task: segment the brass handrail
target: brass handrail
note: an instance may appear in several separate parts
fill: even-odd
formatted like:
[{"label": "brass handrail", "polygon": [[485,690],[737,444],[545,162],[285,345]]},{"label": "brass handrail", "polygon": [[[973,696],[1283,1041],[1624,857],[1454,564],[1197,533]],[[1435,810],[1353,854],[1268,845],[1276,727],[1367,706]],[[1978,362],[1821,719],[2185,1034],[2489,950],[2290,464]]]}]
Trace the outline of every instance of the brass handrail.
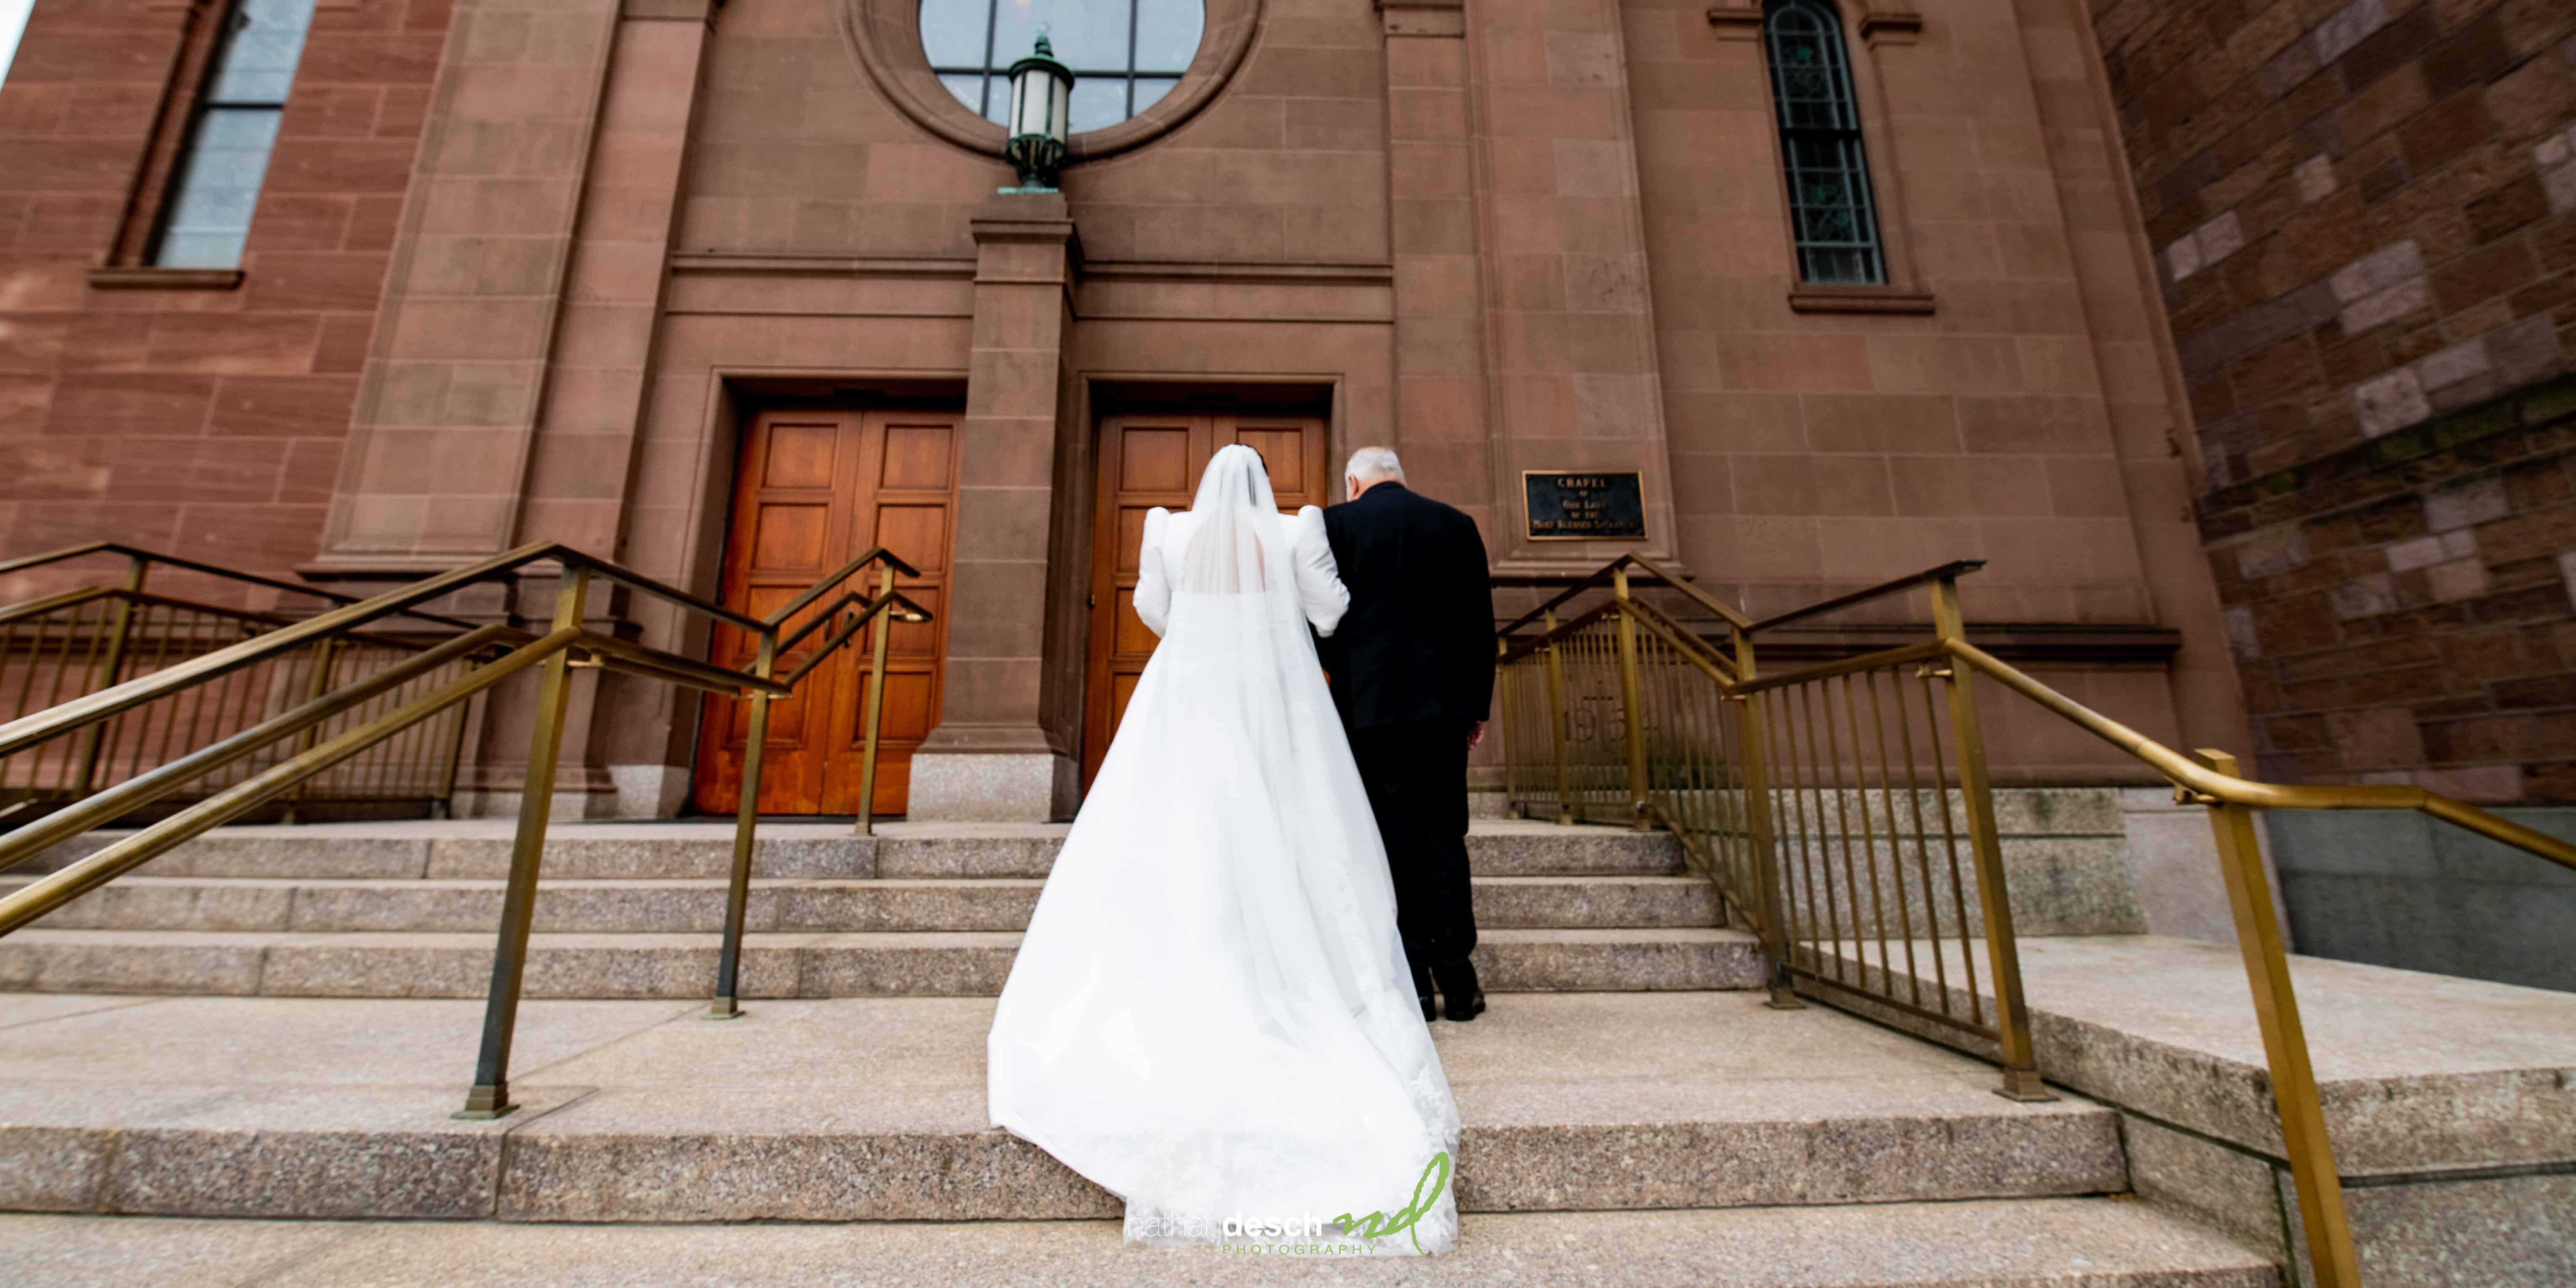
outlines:
[{"label": "brass handrail", "polygon": [[95,541],[40,553],[0,560],[0,575],[104,553],[180,568],[230,580],[262,585],[344,602],[355,602],[354,597],[320,588],[285,581],[111,541]]},{"label": "brass handrail", "polygon": [[[5,871],[52,846],[182,790],[189,782],[250,756],[284,738],[314,726],[459,659],[471,657],[501,642],[524,643],[534,638],[512,628],[493,625],[463,635],[179,759],[153,769],[50,814],[0,838],[0,871]],[[0,900],[0,936],[59,905],[49,904],[26,917],[14,918],[6,900]]]},{"label": "brass handrail", "polygon": [[912,623],[929,621],[929,611],[898,592],[886,592],[871,598],[863,598],[854,593],[845,594],[828,613],[819,615],[813,624],[789,637],[782,644],[782,650],[799,641],[817,625],[829,620],[844,608],[855,606],[859,611],[843,620],[833,631],[824,644],[789,671],[783,682],[791,687],[809,673],[834,650],[843,645],[879,613],[892,610],[895,620]]},{"label": "brass handrail", "polygon": [[1738,610],[1720,601],[1690,581],[1643,554],[1633,554],[1627,557],[1630,563],[1652,575],[1660,585],[1678,592],[1713,613],[1736,629],[1754,630],[1754,623]]},{"label": "brass handrail", "polygon": [[554,542],[540,542],[514,549],[300,621],[260,636],[0,726],[0,757],[278,654],[289,652],[357,625],[408,611],[470,585],[550,559],[568,572],[578,571],[652,594],[682,608],[761,635],[773,633],[774,626]]},{"label": "brass handrail", "polygon": [[[114,586],[91,586],[63,592],[43,598],[16,603],[0,609],[0,627],[70,607],[100,600],[114,600],[138,606],[159,606],[229,618],[272,628],[287,626],[304,619],[286,614],[231,606]],[[413,646],[416,641],[402,636],[345,631],[339,638],[406,647]],[[400,615],[469,631],[476,628],[476,623],[428,614],[406,613]]]},{"label": "brass handrail", "polygon": [[[452,622],[468,629],[395,665],[333,689],[317,663],[305,703],[83,799],[0,840],[0,869],[114,819],[290,738],[310,741],[322,724],[451,664],[507,648],[460,678],[295,755],[0,898],[0,935],[6,935],[204,832],[300,789],[304,783],[526,670],[543,668],[474,1084],[461,1117],[490,1118],[511,1112],[507,1075],[573,668],[605,669],[753,701],[752,731],[744,769],[713,1017],[740,1015],[735,998],[769,704],[872,622],[877,626],[868,688],[860,832],[868,831],[890,623],[930,621],[929,612],[896,590],[896,577],[919,573],[882,546],[859,556],[763,620],[740,613],[554,543],[538,543],[453,569],[400,589],[301,620],[261,615],[277,629],[0,725],[0,756],[27,749],[296,649],[373,638],[356,628],[391,615],[426,616],[411,610],[460,588],[550,559],[559,568],[552,625],[541,637],[512,626]],[[757,663],[746,672],[616,638],[583,626],[592,576],[653,594],[759,638]],[[790,633],[784,624],[872,565],[882,571],[875,595],[848,590]],[[773,675],[777,655],[830,624],[825,642],[783,678]],[[122,589],[68,592],[39,601],[53,610],[99,598],[146,599],[132,582]],[[21,567],[110,550],[141,560],[149,553],[100,543],[0,566]],[[230,571],[188,561],[164,560],[220,574]]]},{"label": "brass handrail", "polygon": [[[1848,789],[1835,751],[1818,754],[1836,732],[1831,718],[1804,727],[1809,766],[1801,777],[1798,714],[1780,696],[1838,683],[1848,704],[1855,679],[1864,681],[1875,721],[1879,676],[1909,668],[1926,686],[1942,680],[1963,751],[1959,788],[1978,865],[1998,1014],[1993,1024],[1969,1023],[1872,989],[1857,919],[1845,946],[1864,966],[1859,984],[1796,965],[1794,939],[1768,911],[1751,918],[1776,969],[1873,1007],[1890,1009],[2000,1041],[2009,1081],[2030,1050],[2001,865],[1991,862],[1995,826],[1970,675],[1982,675],[2121,750],[2173,783],[2178,802],[2207,806],[2266,1057],[2313,1278],[2318,1288],[2358,1288],[2357,1263],[2337,1169],[2252,814],[2254,809],[2399,809],[2416,811],[2575,870],[2576,845],[2420,785],[2279,785],[2245,778],[2234,756],[2212,749],[2184,755],[2082,704],[1967,641],[1955,584],[1984,561],[1961,560],[1754,622],[1725,611],[1735,656],[1697,637],[1630,594],[1625,568],[1639,566],[1676,587],[1681,581],[1642,557],[1630,554],[1497,632],[1500,665],[1546,657],[1545,726],[1556,768],[1557,817],[1570,822],[1566,703],[1560,653],[1600,666],[1615,654],[1600,638],[1605,621],[1617,624],[1615,652],[1636,814],[1680,835],[1688,852],[1697,842],[1656,796],[1643,763],[1648,721],[1636,675],[1641,650],[1659,649],[1742,713],[1734,744],[1746,762],[1735,772],[1747,813],[1736,825],[1763,874],[1757,884],[1763,899],[1786,898],[1805,871],[1809,898],[1835,899],[1831,871],[1818,867],[1808,841],[1829,802],[1839,816],[1858,795],[1866,849],[1869,839],[1868,759],[1854,718]],[[1928,640],[1757,678],[1752,663],[1752,637],[1759,632],[1922,587],[1932,589],[1933,632]],[[1508,677],[1504,685],[1507,792],[1520,793],[1509,741],[1533,729]],[[1800,815],[1796,845],[1782,838],[1765,809],[1777,769]],[[1611,600],[1561,624],[1556,607],[1607,582]],[[1882,741],[1879,791],[1892,829],[1898,796]],[[1906,799],[1922,809],[1908,750]],[[1894,854],[1900,911],[1904,895],[1902,854]],[[1894,974],[1882,939],[1879,984]],[[1786,732],[1788,744],[1766,750],[1764,734]],[[1545,626],[1535,637],[1513,634],[1535,620]],[[1972,972],[1964,984],[1972,1002],[1981,991]],[[1945,969],[1936,940],[1931,969]],[[1871,901],[1880,900],[1873,859]],[[1775,984],[1774,1005],[1792,1003]]]},{"label": "brass handrail", "polygon": [[1643,555],[1631,553],[1621,556],[1498,630],[1496,634],[1507,636],[1532,623],[1540,621],[1564,604],[1588,591],[1610,585],[1618,574],[1633,566],[1647,571],[1655,584],[1680,591],[1738,629],[1749,629],[1753,624],[1750,619]]},{"label": "brass handrail", "polygon": [[1921,586],[1934,585],[1976,572],[1986,566],[1983,558],[1954,561],[1776,615],[1744,627],[1749,631],[1767,631],[1788,623],[1834,612],[1873,600],[1909,591]]},{"label": "brass handrail", "polygon": [[[321,587],[282,580],[110,541],[98,541],[0,561],[0,575],[101,554],[116,554],[131,560],[133,583],[128,589],[139,590],[150,565],[164,565],[241,583],[287,591],[345,605],[360,602],[359,597]],[[470,629],[474,624],[432,614],[408,614],[450,626]]]},{"label": "brass handrail", "polygon": [[2446,795],[2413,785],[2298,785],[2266,783],[2216,771],[2090,709],[1975,646],[1959,642],[1946,647],[1952,656],[2152,767],[2202,804],[2220,803],[2251,808],[2306,809],[2382,809],[2418,811],[2564,866],[2576,869],[2576,846]]},{"label": "brass handrail", "polygon": [[[27,715],[30,696],[39,712],[71,698],[115,686],[136,663],[147,673],[295,624],[297,616],[162,594],[141,588],[151,566],[166,557],[114,543],[95,543],[13,562],[22,567],[110,551],[129,558],[122,585],[96,585],[61,591],[0,609],[0,666],[15,672],[13,719]],[[252,675],[238,690],[229,678],[209,703],[204,688],[185,703],[164,703],[158,719],[161,756],[184,724],[192,739],[210,719],[218,737],[236,715],[235,701],[266,705],[257,668],[279,666],[281,680],[301,662],[309,678],[292,681],[319,696],[355,648],[413,655],[475,624],[413,610],[393,633],[353,629],[301,651],[272,652],[226,674]],[[78,744],[10,764],[5,791],[21,795],[11,812],[46,802],[90,797],[100,777],[138,771],[153,760],[153,717],[128,707],[74,725],[82,730]],[[388,786],[428,803],[435,813],[450,794],[465,724],[460,718],[425,742],[414,738],[394,757],[381,756],[323,797],[372,796]],[[186,559],[169,560],[181,566],[288,590],[307,589]],[[36,678],[51,674],[50,695],[32,692]],[[301,789],[287,798],[289,818],[308,794]],[[118,765],[119,750],[138,764]]]},{"label": "brass handrail", "polygon": [[[76,861],[0,898],[0,936],[10,933],[161,854],[273,798],[301,782],[495,684],[583,642],[583,632],[577,629],[559,630],[530,642],[432,694],[288,760],[253,778]],[[282,718],[251,732],[263,734],[258,744],[242,745],[246,733],[199,754],[211,762],[218,751],[231,760],[330,715],[319,701],[298,709],[290,728]]]},{"label": "brass handrail", "polygon": [[792,618],[800,611],[871,564],[880,564],[904,576],[920,577],[919,571],[883,546],[879,545],[852,559],[767,616],[767,622],[773,626],[780,625]]}]

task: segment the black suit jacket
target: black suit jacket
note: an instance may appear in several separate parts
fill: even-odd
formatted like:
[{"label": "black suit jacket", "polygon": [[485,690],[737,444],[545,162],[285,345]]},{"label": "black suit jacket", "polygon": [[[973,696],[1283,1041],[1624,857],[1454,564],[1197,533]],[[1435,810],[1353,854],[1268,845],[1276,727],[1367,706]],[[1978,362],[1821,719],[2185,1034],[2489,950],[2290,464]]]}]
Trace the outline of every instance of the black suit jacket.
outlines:
[{"label": "black suit jacket", "polygon": [[1324,509],[1324,523],[1340,576],[1350,592],[1350,608],[1321,650],[1344,723],[1355,729],[1426,719],[1486,720],[1495,673],[1494,614],[1485,549],[1474,521],[1457,509],[1412,492],[1391,480],[1370,488],[1358,500]]}]

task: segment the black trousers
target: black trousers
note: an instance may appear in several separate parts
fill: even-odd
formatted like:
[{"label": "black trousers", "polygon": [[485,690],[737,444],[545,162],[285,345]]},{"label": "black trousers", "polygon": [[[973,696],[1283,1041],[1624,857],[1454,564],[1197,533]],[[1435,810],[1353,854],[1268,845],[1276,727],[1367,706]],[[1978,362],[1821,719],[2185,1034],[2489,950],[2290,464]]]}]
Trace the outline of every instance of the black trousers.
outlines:
[{"label": "black trousers", "polygon": [[1477,943],[1466,841],[1468,822],[1466,794],[1467,723],[1442,718],[1349,730],[1354,756],[1387,852],[1396,899],[1399,932],[1410,963],[1419,970],[1465,959]]}]

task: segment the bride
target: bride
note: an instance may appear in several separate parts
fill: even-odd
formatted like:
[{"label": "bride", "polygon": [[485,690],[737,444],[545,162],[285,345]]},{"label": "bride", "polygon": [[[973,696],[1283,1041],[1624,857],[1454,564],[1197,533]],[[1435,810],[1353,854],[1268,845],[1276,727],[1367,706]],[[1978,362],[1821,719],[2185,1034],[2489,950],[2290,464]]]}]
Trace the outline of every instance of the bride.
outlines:
[{"label": "bride", "polygon": [[1209,462],[1189,513],[1147,513],[1135,609],[1161,639],[1041,895],[987,1037],[990,1117],[1126,1201],[1125,1237],[1154,1243],[1221,1243],[1314,1253],[1441,1252],[1455,1239],[1456,1205],[1447,1185],[1459,1120],[1408,976],[1382,844],[1306,627],[1329,634],[1348,604],[1316,507],[1281,516],[1258,453],[1229,444]]}]

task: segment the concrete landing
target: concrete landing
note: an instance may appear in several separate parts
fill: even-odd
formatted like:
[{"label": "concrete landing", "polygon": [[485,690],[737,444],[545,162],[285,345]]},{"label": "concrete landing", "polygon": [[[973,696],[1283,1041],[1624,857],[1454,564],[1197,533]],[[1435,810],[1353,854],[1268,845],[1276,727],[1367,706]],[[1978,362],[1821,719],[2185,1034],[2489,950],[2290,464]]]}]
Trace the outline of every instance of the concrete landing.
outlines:
[{"label": "concrete landing", "polygon": [[2277,1269],[2240,1248],[2142,1205],[2100,1199],[1796,1209],[1466,1216],[1456,1250],[1438,1258],[1319,1264],[1288,1258],[1124,1247],[1115,1222],[709,1226],[539,1227],[488,1224],[226,1221],[0,1216],[0,1264],[48,1288],[172,1288],[219,1284],[244,1288],[795,1288],[1065,1288],[1165,1288],[1339,1283],[1427,1288],[1584,1284],[1610,1288],[2276,1288]]},{"label": "concrete landing", "polygon": [[[1114,1216],[1118,1203],[1041,1152],[985,1125],[982,1052],[993,1003],[979,998],[780,1001],[755,1004],[743,1021],[705,1022],[698,1006],[648,1002],[530,1002],[523,1011],[513,1091],[528,1107],[498,1122],[452,1121],[468,1078],[482,1009],[472,1002],[0,996],[0,1210],[176,1215],[620,1222],[735,1220],[1017,1220]],[[2115,1115],[2081,1098],[2021,1105],[1995,1097],[1990,1067],[1830,1010],[1768,1012],[1754,994],[1507,995],[1475,1023],[1432,1026],[1465,1120],[1456,1185],[1471,1212],[1701,1208],[2084,1196],[2128,1188]]]},{"label": "concrete landing", "polygon": [[[2289,962],[2367,1283],[2420,1285],[2576,1284],[2576,994],[2294,955]],[[2135,1188],[2268,1250],[2287,1249],[2295,1235],[2276,1107],[2242,959],[2234,947],[2147,935],[2023,939],[2021,961],[2039,1065],[2045,1077],[2121,1109]],[[1951,945],[1949,975],[1956,1004],[1965,1007],[1957,945]],[[1918,943],[1919,976],[1929,976],[1930,945]],[[1860,956],[1874,970],[1879,950],[1873,943]],[[1902,1028],[1914,1022],[1893,1012],[1882,1018]]]}]

